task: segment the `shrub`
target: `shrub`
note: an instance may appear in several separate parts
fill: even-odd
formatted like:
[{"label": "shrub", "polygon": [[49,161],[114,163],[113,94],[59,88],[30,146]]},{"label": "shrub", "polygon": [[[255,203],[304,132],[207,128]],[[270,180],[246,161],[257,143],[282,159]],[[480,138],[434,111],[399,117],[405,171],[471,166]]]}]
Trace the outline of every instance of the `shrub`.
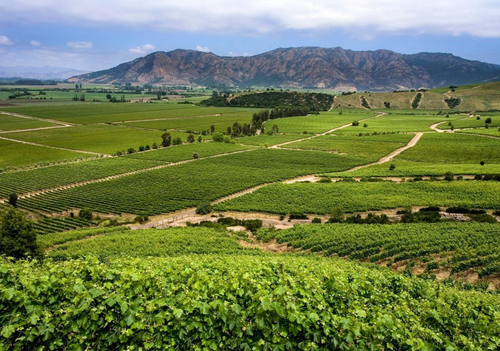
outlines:
[{"label": "shrub", "polygon": [[306,214],[300,213],[294,213],[289,215],[289,219],[303,220],[308,219],[308,216]]},{"label": "shrub", "polygon": [[150,218],[146,215],[137,215],[135,218],[135,222],[137,222],[141,224],[142,224],[148,221],[149,219]]},{"label": "shrub", "polygon": [[262,227],[262,220],[258,219],[254,219],[252,220],[244,220],[242,221],[242,225],[248,230],[252,231],[252,232],[256,231]]},{"label": "shrub", "polygon": [[215,132],[213,135],[213,141],[216,142],[223,142],[224,140],[224,136],[223,134],[219,132]]},{"label": "shrub", "polygon": [[17,207],[18,195],[15,193],[11,193],[13,194],[10,194],[8,199],[8,203],[14,207]]},{"label": "shrub", "polygon": [[313,218],[311,223],[321,224],[322,222],[322,220],[320,218],[316,217],[314,218]]},{"label": "shrub", "polygon": [[193,159],[198,159],[199,158],[199,154],[195,152],[194,154],[193,152]]},{"label": "shrub", "polygon": [[196,209],[196,214],[202,214],[200,215],[208,214],[212,212],[212,207],[210,203],[208,202],[203,202],[198,205]]},{"label": "shrub", "polygon": [[89,208],[84,208],[79,211],[79,217],[83,219],[89,220],[89,221],[93,219],[93,214],[92,210],[88,209]]}]

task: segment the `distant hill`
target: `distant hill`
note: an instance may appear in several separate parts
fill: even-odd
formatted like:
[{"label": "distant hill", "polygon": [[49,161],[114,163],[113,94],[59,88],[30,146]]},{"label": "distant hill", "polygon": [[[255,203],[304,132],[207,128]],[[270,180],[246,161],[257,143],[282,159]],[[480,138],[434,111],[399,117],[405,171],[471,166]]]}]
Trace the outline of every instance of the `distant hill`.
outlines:
[{"label": "distant hill", "polygon": [[281,48],[257,55],[246,57],[223,57],[210,53],[188,50],[176,50],[168,52],[156,52],[106,70],[75,76],[69,81],[78,82],[107,83],[132,83],[147,84],[151,83],[211,85],[218,84],[244,86],[320,87],[345,91],[354,89],[361,90],[384,91],[401,89],[424,88],[485,82],[500,80],[500,66],[476,61],[467,60],[450,54],[438,53],[422,53],[411,55],[404,55],[389,50],[361,51],[346,50],[339,48],[299,47],[301,48]]},{"label": "distant hill", "polygon": [[447,87],[432,89],[428,91],[407,91],[386,93],[384,92],[360,92],[355,94],[339,95],[335,98],[334,108],[350,108],[354,107],[361,108],[363,98],[371,109],[385,109],[389,111],[392,109],[439,110],[447,110],[451,108],[458,111],[477,111],[500,110],[500,82],[492,82],[490,83],[484,83],[458,86],[451,90]]},{"label": "distant hill", "polygon": [[64,80],[73,76],[88,73],[88,71],[85,71],[67,68],[48,66],[41,67],[21,66],[0,66],[0,77],[5,78],[13,77],[20,78],[42,79],[44,80],[49,79]]}]

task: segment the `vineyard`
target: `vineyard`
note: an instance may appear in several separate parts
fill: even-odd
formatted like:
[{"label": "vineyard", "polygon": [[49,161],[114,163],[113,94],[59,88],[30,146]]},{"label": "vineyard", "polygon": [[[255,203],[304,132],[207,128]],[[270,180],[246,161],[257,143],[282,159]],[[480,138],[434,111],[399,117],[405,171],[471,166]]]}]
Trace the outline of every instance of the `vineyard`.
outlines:
[{"label": "vineyard", "polygon": [[499,347],[500,322],[498,317],[500,302],[498,296],[477,292],[460,291],[421,280],[407,278],[384,271],[362,267],[354,263],[316,257],[254,257],[246,255],[190,255],[174,258],[129,258],[109,259],[104,262],[90,258],[59,263],[48,260],[42,264],[25,262],[12,263],[4,261],[0,264],[1,350],[13,350],[58,347],[125,350],[132,345],[143,349],[166,348],[189,349],[195,348],[226,349],[238,348],[275,349],[416,349],[495,349]]},{"label": "vineyard", "polygon": [[[465,272],[469,275],[474,272],[480,278],[497,277],[500,272],[500,226],[496,224],[470,223],[438,223],[432,224],[358,225],[354,224],[334,224],[298,226],[288,230],[274,231],[267,229],[260,229],[257,234],[257,238],[266,242],[275,239],[280,243],[286,243],[293,247],[320,253],[324,256],[336,256],[383,264],[388,267],[395,269],[408,267],[410,271],[429,274],[443,273],[458,276]],[[500,288],[500,282],[497,282],[495,288]]]},{"label": "vineyard", "polygon": [[388,181],[383,182],[353,182],[317,183],[274,184],[259,189],[252,193],[219,204],[214,208],[219,211],[264,212],[282,214],[300,213],[319,214],[330,214],[334,208],[340,207],[347,212],[358,212],[416,206],[437,206],[446,207],[459,206],[490,209],[500,209],[498,198],[500,187],[500,182],[474,181],[428,181],[399,183]]},{"label": "vineyard", "polygon": [[237,237],[231,237],[228,232],[206,228],[171,228],[166,230],[153,229],[145,230],[124,231],[119,229],[115,232],[109,232],[101,236],[97,236],[91,240],[71,241],[61,244],[49,252],[48,256],[58,259],[83,258],[89,255],[103,258],[121,256],[154,257],[166,257],[191,254],[197,255],[206,254],[244,254],[261,253],[260,250],[245,249],[239,245]]},{"label": "vineyard", "polygon": [[107,213],[158,214],[194,206],[203,201],[216,199],[263,183],[274,182],[316,172],[339,171],[357,165],[359,161],[352,157],[311,151],[295,152],[288,150],[263,149],[259,150],[198,161],[160,169],[69,189],[62,191],[57,191],[34,197],[19,199],[19,206],[24,209],[57,212],[73,208],[82,208],[87,207],[95,211]]},{"label": "vineyard", "polygon": [[[457,110],[474,103],[469,95],[482,87],[390,93],[350,93],[334,95],[283,91],[245,92],[212,88],[164,88],[169,91],[168,102],[163,93],[132,94],[152,101],[139,103],[13,101],[5,110],[36,118],[30,119],[0,113],[0,350],[444,350],[500,350],[500,193],[499,112],[449,111],[443,98],[461,99]],[[46,129],[60,121],[70,125]]]}]

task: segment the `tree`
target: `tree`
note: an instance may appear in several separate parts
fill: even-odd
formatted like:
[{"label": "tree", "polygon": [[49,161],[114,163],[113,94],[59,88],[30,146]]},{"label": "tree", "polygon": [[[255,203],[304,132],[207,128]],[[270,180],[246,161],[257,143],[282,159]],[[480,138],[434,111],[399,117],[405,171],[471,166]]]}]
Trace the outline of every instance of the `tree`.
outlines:
[{"label": "tree", "polygon": [[391,164],[389,168],[390,171],[391,169],[391,171],[395,169],[397,167],[393,164]]},{"label": "tree", "polygon": [[107,94],[106,97],[108,100],[111,100],[112,96],[111,94]]},{"label": "tree", "polygon": [[359,122],[357,121],[353,121],[352,124],[352,126],[359,126]]},{"label": "tree", "polygon": [[213,134],[213,141],[216,142],[223,142],[224,138],[224,135],[221,133],[219,132],[217,132]]},{"label": "tree", "polygon": [[188,143],[193,143],[195,142],[195,138],[193,134],[192,133],[188,135],[187,140]]},{"label": "tree", "polygon": [[203,139],[202,136],[199,136],[197,141],[200,142],[202,142]]},{"label": "tree", "polygon": [[171,145],[172,139],[171,134],[167,132],[163,134],[162,133],[161,139],[162,137],[162,145],[163,147],[167,147]]},{"label": "tree", "polygon": [[177,137],[173,139],[172,144],[175,145],[181,145],[182,143],[182,141],[180,137]]},{"label": "tree", "polygon": [[226,133],[227,135],[231,135],[231,130],[232,132],[231,127],[227,127]]},{"label": "tree", "polygon": [[492,120],[491,117],[487,117],[485,120],[485,124],[491,124]]},{"label": "tree", "polygon": [[195,152],[194,154],[193,152],[193,159],[198,159],[199,158],[199,154]]},{"label": "tree", "polygon": [[447,181],[453,181],[454,179],[454,174],[450,172],[446,172],[444,176],[444,179]]},{"label": "tree", "polygon": [[83,208],[85,209],[81,209],[79,213],[79,217],[86,220],[90,220],[89,221],[93,219],[93,214],[92,210],[91,210],[87,208]]},{"label": "tree", "polygon": [[196,214],[209,214],[211,211],[212,213],[212,207],[210,203],[208,202],[203,202],[198,205],[196,209]]},{"label": "tree", "polygon": [[272,128],[272,134],[275,135],[279,133],[279,129],[278,125],[273,125]]},{"label": "tree", "polygon": [[0,254],[1,254],[18,259],[30,258],[37,258],[42,256],[42,252],[37,243],[37,236],[31,221],[27,220],[23,212],[12,208],[3,213],[0,218]]},{"label": "tree", "polygon": [[215,130],[215,125],[212,124],[210,127],[210,134],[214,134]]},{"label": "tree", "polygon": [[17,207],[18,195],[15,193],[13,193],[9,195],[9,199],[8,200],[9,204],[13,206],[14,208]]}]

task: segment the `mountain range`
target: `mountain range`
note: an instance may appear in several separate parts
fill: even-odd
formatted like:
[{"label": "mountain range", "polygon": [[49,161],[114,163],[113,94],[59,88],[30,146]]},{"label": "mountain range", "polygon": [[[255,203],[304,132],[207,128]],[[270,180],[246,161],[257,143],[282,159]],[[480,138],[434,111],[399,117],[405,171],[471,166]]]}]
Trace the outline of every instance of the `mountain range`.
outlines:
[{"label": "mountain range", "polygon": [[468,60],[446,53],[434,53],[402,54],[387,50],[365,51],[346,50],[342,48],[299,47],[297,48],[281,48],[253,56],[227,57],[197,51],[180,49],[168,52],[155,52],[109,69],[76,76],[68,80],[72,82],[97,83],[175,84],[222,85],[245,87],[253,86],[298,87],[308,87],[329,88],[337,90],[364,90],[381,91],[405,89],[430,88],[439,86],[460,85],[500,80],[500,65]]}]

